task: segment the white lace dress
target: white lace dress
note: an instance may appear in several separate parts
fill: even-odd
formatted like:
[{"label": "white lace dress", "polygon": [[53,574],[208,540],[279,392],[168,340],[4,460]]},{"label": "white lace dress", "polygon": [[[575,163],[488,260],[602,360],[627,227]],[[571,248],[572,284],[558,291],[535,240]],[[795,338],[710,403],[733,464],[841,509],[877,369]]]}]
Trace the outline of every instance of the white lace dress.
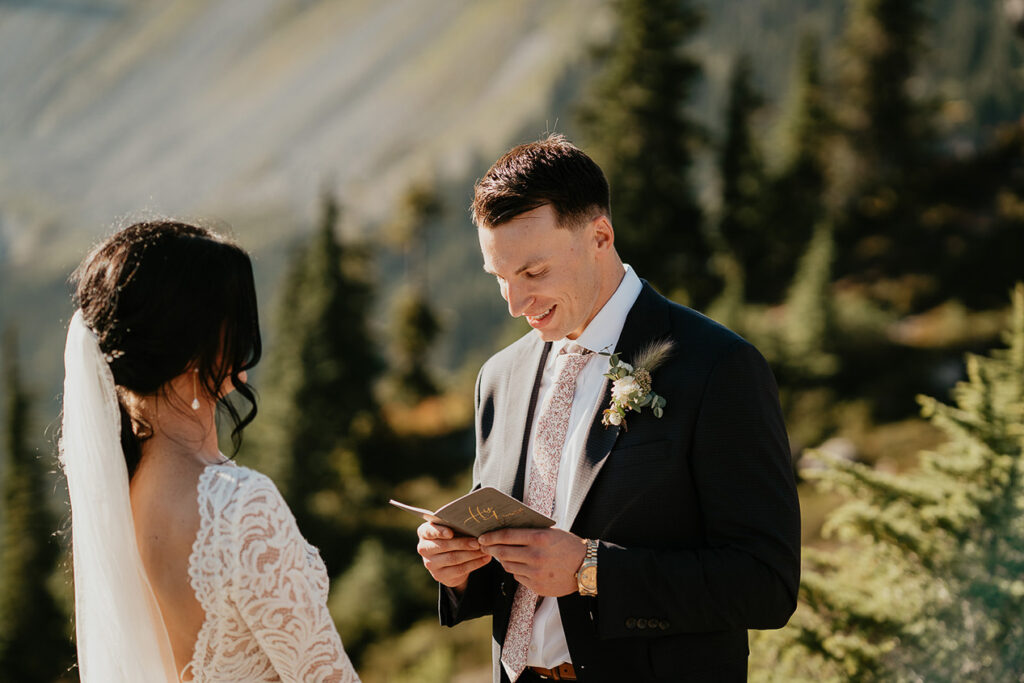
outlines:
[{"label": "white lace dress", "polygon": [[198,480],[198,499],[201,522],[189,561],[191,585],[206,617],[197,639],[192,660],[180,677],[202,683],[224,682],[249,683],[278,681],[351,683],[360,680],[345,652],[327,608],[328,575],[317,550],[304,540],[290,511],[271,479],[257,472],[231,463],[207,467]]}]

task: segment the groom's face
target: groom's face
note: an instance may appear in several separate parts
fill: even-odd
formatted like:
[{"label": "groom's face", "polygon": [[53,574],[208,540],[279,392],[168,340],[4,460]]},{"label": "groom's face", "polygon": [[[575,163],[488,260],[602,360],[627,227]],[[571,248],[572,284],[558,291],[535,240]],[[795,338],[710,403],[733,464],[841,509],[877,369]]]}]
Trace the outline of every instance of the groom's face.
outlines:
[{"label": "groom's face", "polygon": [[596,233],[596,220],[581,228],[569,229],[559,227],[556,213],[550,205],[543,205],[496,227],[478,228],[478,235],[484,261],[484,269],[498,280],[501,295],[507,302],[510,315],[514,317],[524,316],[545,342],[578,337],[599,310],[600,274],[599,263],[601,239]]}]

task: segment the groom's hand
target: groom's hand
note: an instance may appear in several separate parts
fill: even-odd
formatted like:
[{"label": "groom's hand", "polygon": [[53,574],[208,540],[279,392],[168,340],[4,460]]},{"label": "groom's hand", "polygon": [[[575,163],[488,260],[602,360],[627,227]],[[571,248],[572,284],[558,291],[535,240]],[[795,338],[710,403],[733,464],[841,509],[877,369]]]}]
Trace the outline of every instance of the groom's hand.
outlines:
[{"label": "groom's hand", "polygon": [[577,591],[576,573],[580,567],[587,552],[584,540],[566,530],[553,529],[504,529],[483,534],[479,539],[483,551],[499,560],[505,570],[512,574],[518,582],[541,596],[559,597]]},{"label": "groom's hand", "polygon": [[436,581],[460,593],[465,587],[470,573],[490,563],[491,556],[483,552],[477,539],[470,537],[456,537],[451,528],[427,522],[416,529],[419,540],[417,549],[427,570]]}]

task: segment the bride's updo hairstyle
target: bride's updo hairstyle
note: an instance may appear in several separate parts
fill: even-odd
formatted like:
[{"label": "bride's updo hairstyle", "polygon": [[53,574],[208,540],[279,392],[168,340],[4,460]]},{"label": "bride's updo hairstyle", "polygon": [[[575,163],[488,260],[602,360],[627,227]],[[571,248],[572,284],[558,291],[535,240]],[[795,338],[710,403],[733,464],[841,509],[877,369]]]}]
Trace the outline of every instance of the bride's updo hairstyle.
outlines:
[{"label": "bride's updo hairstyle", "polygon": [[[237,452],[243,430],[256,416],[255,393],[238,375],[257,364],[262,351],[251,259],[241,247],[208,229],[171,221],[139,222],[116,233],[94,249],[71,276],[76,285],[75,304],[81,308],[85,322],[94,331],[117,384],[121,416],[121,440],[130,477],[134,472],[141,456],[141,442],[152,435],[152,427],[135,411],[131,410],[133,396],[165,395],[167,382],[187,371],[198,367],[197,381],[209,396],[218,396],[227,379],[251,407],[243,417],[230,401],[220,397],[217,406],[229,415],[233,424],[232,439]],[[181,401],[180,410],[191,413],[187,401]]]}]

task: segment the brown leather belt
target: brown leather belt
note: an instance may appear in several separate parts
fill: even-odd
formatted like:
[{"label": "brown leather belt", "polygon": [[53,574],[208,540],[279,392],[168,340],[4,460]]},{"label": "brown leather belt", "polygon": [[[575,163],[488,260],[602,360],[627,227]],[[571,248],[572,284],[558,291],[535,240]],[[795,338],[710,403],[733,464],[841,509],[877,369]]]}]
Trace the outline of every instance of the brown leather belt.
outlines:
[{"label": "brown leather belt", "polygon": [[541,667],[531,666],[527,668],[542,678],[552,680],[558,680],[575,681],[577,678],[573,666],[569,663],[564,663],[553,669],[548,669]]}]

